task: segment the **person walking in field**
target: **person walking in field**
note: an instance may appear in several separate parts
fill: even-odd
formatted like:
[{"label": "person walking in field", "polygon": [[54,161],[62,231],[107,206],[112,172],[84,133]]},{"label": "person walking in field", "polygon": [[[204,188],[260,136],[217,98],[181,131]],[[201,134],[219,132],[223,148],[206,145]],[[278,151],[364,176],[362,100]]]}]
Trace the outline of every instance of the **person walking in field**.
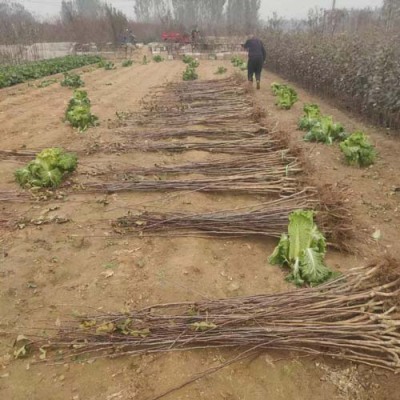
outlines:
[{"label": "person walking in field", "polygon": [[257,89],[260,89],[261,74],[264,63],[266,59],[266,51],[263,42],[254,35],[251,35],[244,45],[244,47],[248,52],[248,81],[252,83],[253,81],[254,74],[256,79],[257,85]]}]

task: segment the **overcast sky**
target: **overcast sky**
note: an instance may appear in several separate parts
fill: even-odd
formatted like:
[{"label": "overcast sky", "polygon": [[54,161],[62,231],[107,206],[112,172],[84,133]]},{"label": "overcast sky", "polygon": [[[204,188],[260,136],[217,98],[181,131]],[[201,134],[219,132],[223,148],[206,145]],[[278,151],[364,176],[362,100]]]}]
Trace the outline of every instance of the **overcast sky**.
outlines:
[{"label": "overcast sky", "polygon": [[[268,18],[275,10],[281,16],[289,18],[302,18],[306,16],[309,9],[314,7],[329,8],[332,6],[332,0],[261,0],[262,4],[261,14],[263,18]],[[58,14],[60,9],[61,0],[14,0],[24,4],[25,7],[36,14],[42,16],[53,16]],[[337,0],[336,3],[339,8],[345,7],[350,8],[378,7],[382,5],[383,0]],[[134,17],[133,6],[134,0],[108,0],[108,3],[112,3],[115,7],[123,11],[130,17]]]}]

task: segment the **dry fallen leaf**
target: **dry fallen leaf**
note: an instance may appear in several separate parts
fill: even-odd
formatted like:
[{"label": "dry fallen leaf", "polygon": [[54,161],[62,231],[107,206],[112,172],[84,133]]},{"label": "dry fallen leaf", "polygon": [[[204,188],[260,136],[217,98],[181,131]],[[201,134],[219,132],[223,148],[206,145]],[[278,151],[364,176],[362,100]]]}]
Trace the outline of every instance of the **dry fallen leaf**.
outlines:
[{"label": "dry fallen leaf", "polygon": [[382,237],[381,231],[379,229],[375,231],[372,236],[373,238],[373,239],[377,240],[377,241],[381,239]]},{"label": "dry fallen leaf", "polygon": [[108,278],[110,278],[114,275],[114,271],[110,270],[108,270],[106,271],[101,273],[102,276],[107,279]]}]

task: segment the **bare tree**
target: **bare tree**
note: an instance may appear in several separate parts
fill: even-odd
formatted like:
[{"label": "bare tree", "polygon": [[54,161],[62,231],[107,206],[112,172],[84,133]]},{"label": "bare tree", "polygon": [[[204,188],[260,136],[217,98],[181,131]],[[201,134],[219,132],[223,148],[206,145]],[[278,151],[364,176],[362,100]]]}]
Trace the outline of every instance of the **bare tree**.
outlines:
[{"label": "bare tree", "polygon": [[241,0],[228,0],[228,3],[226,11],[226,18],[229,32],[238,32],[243,33],[243,17],[245,13],[245,3]]},{"label": "bare tree", "polygon": [[321,9],[317,7],[314,8],[309,10],[308,15],[307,22],[308,30],[314,34],[323,34],[325,29],[325,19],[326,15],[323,9]]},{"label": "bare tree", "polygon": [[200,25],[201,29],[205,29],[209,32],[217,33],[222,29],[221,22],[224,18],[224,11],[226,0],[202,0],[200,3],[200,12],[201,18]]},{"label": "bare tree", "polygon": [[72,1],[67,1],[63,0],[61,4],[61,20],[64,24],[68,24],[72,22],[76,16],[76,12],[74,8],[73,3]]},{"label": "bare tree", "polygon": [[226,11],[226,17],[228,28],[230,32],[247,33],[251,33],[257,30],[259,26],[259,18],[260,0],[228,0]]},{"label": "bare tree", "polygon": [[245,26],[247,33],[251,33],[256,31],[258,29],[259,23],[259,13],[261,2],[260,0],[246,0],[245,3]]},{"label": "bare tree", "polygon": [[68,38],[78,42],[117,42],[128,25],[128,18],[121,12],[101,0],[64,0],[61,5],[61,10],[60,14],[64,32],[68,32]]},{"label": "bare tree", "polygon": [[143,22],[148,22],[152,19],[153,15],[150,13],[152,13],[152,9],[153,1],[149,0],[135,0],[134,9],[136,16],[137,20]]},{"label": "bare tree", "polygon": [[221,22],[224,17],[224,8],[227,0],[135,0],[134,8],[137,20],[141,22],[161,22],[167,26],[173,25],[182,29],[190,30],[196,27],[208,31],[215,31],[221,27]]},{"label": "bare tree", "polygon": [[21,4],[13,2],[8,2],[2,1],[0,4],[0,43],[5,44],[30,43],[36,38],[39,25],[35,20],[31,13],[24,8]]},{"label": "bare tree", "polygon": [[382,12],[385,23],[386,29],[390,30],[396,27],[398,28],[400,24],[400,1],[398,0],[384,0],[384,2]]},{"label": "bare tree", "polygon": [[112,34],[112,38],[114,43],[118,42],[121,35],[123,31],[128,25],[128,20],[126,16],[123,12],[119,11],[110,5],[104,4],[103,10],[105,15],[105,19],[109,26]]},{"label": "bare tree", "polygon": [[104,3],[99,0],[74,0],[75,6],[78,14],[83,17],[88,18],[96,18],[102,15],[104,11]]},{"label": "bare tree", "polygon": [[277,33],[282,31],[285,21],[283,18],[279,17],[277,13],[275,11],[272,16],[273,17],[268,18],[266,28],[267,26],[267,29]]}]

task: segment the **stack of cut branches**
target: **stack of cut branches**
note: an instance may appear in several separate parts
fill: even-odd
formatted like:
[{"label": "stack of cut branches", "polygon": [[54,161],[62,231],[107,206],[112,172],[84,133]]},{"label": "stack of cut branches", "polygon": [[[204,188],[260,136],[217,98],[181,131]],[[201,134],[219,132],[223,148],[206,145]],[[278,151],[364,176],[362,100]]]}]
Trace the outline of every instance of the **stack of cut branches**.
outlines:
[{"label": "stack of cut branches", "polygon": [[86,316],[74,321],[66,321],[52,338],[32,338],[34,348],[50,348],[58,350],[57,357],[61,354],[66,358],[79,356],[112,357],[158,353],[196,349],[221,348],[243,349],[245,354],[249,355],[268,350],[295,351],[303,354],[324,355],[400,372],[400,319],[396,311],[400,290],[399,273],[394,262],[387,261],[369,267],[353,270],[346,275],[318,287],[277,294],[157,305],[130,312]]},{"label": "stack of cut branches", "polygon": [[223,139],[228,140],[251,138],[267,134],[266,129],[254,124],[241,124],[241,126],[224,124],[223,127],[200,127],[192,126],[174,129],[170,127],[160,127],[156,129],[140,129],[142,130],[133,129],[129,126],[118,130],[118,134],[124,137],[131,138],[135,140],[140,139],[154,140],[173,139],[177,139],[190,137],[205,138],[211,140],[219,140]]},{"label": "stack of cut branches", "polygon": [[185,100],[189,99],[198,100],[206,97],[211,99],[214,98],[216,93],[222,93],[230,97],[234,97],[239,94],[243,94],[246,92],[244,87],[241,87],[236,79],[232,78],[226,78],[228,79],[190,82],[182,82],[175,84],[171,84],[168,89],[170,93],[175,93],[180,99]]},{"label": "stack of cut branches", "polygon": [[15,150],[0,150],[0,160],[4,160],[26,158],[34,158],[37,153],[37,151],[29,150],[23,150],[19,151]]},{"label": "stack of cut branches", "polygon": [[306,209],[313,208],[316,203],[312,200],[313,196],[311,192],[303,191],[284,199],[275,200],[255,206],[245,207],[238,209],[196,214],[180,213],[151,213],[147,212],[136,215],[130,214],[114,221],[114,228],[118,233],[133,232],[142,233],[155,232],[164,232],[168,235],[181,236],[200,236],[199,231],[206,237],[212,235],[227,237],[228,236],[261,236],[278,237],[287,230],[288,218],[290,213],[298,209]]},{"label": "stack of cut branches", "polygon": [[[158,191],[173,190],[182,191],[186,190],[208,192],[223,192],[227,191],[250,194],[269,194],[273,193],[287,196],[296,192],[298,187],[298,182],[293,176],[302,170],[296,160],[283,152],[279,151],[260,156],[231,158],[199,163],[191,163],[182,165],[147,168],[132,168],[117,172],[118,182],[110,182],[108,177],[107,182],[85,183],[84,188],[86,192],[99,192]],[[164,175],[162,180],[159,176],[152,180],[143,178],[157,174],[185,174],[190,176],[180,180],[165,179]],[[193,178],[194,173],[207,176],[207,178]]]},{"label": "stack of cut branches", "polygon": [[0,191],[0,202],[22,202],[26,201],[30,199],[29,195],[25,193],[16,191]]},{"label": "stack of cut branches", "polygon": [[265,114],[259,110],[254,110],[253,103],[247,97],[243,96],[244,90],[237,86],[237,82],[232,79],[227,79],[222,82],[210,81],[198,83],[191,82],[186,84],[175,84],[168,87],[169,90],[155,102],[150,102],[144,105],[144,111],[140,113],[131,113],[127,116],[126,121],[128,125],[137,124],[147,126],[161,126],[166,125],[170,127],[175,126],[200,125],[207,126],[225,124],[229,121],[246,120],[251,119],[257,121]]},{"label": "stack of cut branches", "polygon": [[202,114],[198,112],[190,113],[183,113],[179,112],[174,114],[170,112],[153,114],[143,114],[137,119],[131,121],[135,124],[143,126],[149,126],[156,127],[164,125],[169,127],[174,126],[178,126],[197,125],[206,126],[223,125],[230,121],[235,120],[249,119],[253,115],[251,109],[246,111],[238,110],[232,110],[221,113],[217,110],[210,110],[206,113]]},{"label": "stack of cut branches", "polygon": [[204,162],[195,162],[179,165],[167,165],[161,166],[157,165],[148,168],[132,167],[117,172],[117,175],[123,179],[137,178],[139,176],[148,176],[160,174],[201,174],[211,176],[225,176],[237,174],[260,172],[283,176],[288,176],[296,174],[302,171],[299,162],[286,151],[276,151],[266,154],[232,158],[226,159],[216,159],[212,161]]},{"label": "stack of cut branches", "polygon": [[[134,112],[121,114],[119,134],[125,138],[122,142],[107,145],[98,150],[120,152],[136,150],[141,151],[162,151],[177,152],[194,150],[235,154],[243,154],[266,153],[271,150],[282,149],[280,141],[267,136],[267,130],[258,123],[265,114],[262,110],[254,106],[247,96],[243,96],[244,90],[238,86],[236,79],[226,79],[221,82],[213,81],[169,85],[167,91],[156,100],[148,102],[145,106],[145,110],[139,113]],[[209,140],[202,142],[170,141],[166,139],[182,139],[192,137]]]},{"label": "stack of cut branches", "polygon": [[251,194],[255,195],[278,194],[282,196],[287,196],[296,192],[298,185],[296,179],[284,176],[286,170],[283,166],[281,170],[265,172],[260,170],[252,173],[243,173],[235,175],[198,179],[176,180],[142,180],[135,177],[135,182],[123,182],[89,183],[85,184],[85,192],[103,192],[110,193],[144,191],[186,191],[211,192],[226,192]]},{"label": "stack of cut branches", "polygon": [[162,141],[154,142],[150,141],[146,143],[138,142],[140,141],[129,143],[116,143],[109,148],[120,151],[130,151],[135,150],[147,152],[156,152],[160,151],[171,152],[196,151],[201,151],[213,153],[242,154],[253,154],[268,153],[272,151],[283,149],[281,141],[267,137],[260,137],[232,140],[221,141],[195,142],[173,141]]}]

